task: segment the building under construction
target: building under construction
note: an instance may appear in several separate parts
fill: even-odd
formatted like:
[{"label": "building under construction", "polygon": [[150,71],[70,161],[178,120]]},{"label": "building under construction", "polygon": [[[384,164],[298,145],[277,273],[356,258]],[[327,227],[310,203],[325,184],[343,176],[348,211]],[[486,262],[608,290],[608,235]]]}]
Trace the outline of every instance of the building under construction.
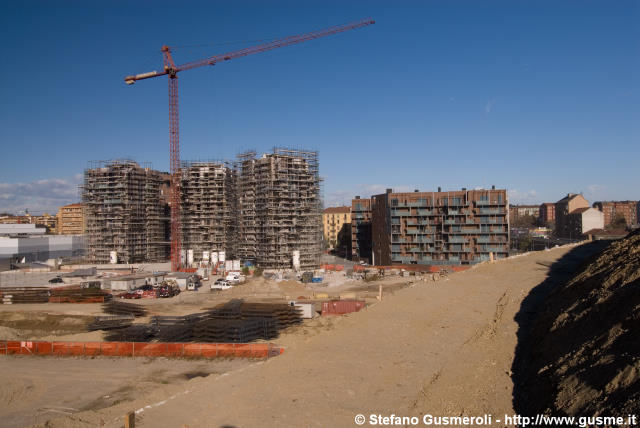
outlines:
[{"label": "building under construction", "polygon": [[223,251],[233,258],[237,252],[236,248],[237,236],[236,232],[237,224],[236,172],[227,162],[202,161],[182,163],[181,198],[182,245],[187,254],[187,262],[209,261],[209,254]]},{"label": "building under construction", "polygon": [[151,169],[129,160],[94,161],[84,173],[84,183],[82,187],[82,198],[85,209],[87,244],[87,259],[93,263],[107,263],[116,261],[120,263],[153,262],[163,262],[167,260],[169,248],[168,235],[168,215],[166,197],[162,194],[167,192],[168,175]]},{"label": "building under construction", "polygon": [[319,263],[322,250],[322,237],[320,183],[318,164],[318,153],[314,151],[274,148],[273,152],[257,157],[255,152],[245,152],[237,157],[238,180],[238,205],[237,209],[238,227],[237,256],[245,260],[252,260],[260,267],[274,269],[297,267],[304,269],[316,267]]}]

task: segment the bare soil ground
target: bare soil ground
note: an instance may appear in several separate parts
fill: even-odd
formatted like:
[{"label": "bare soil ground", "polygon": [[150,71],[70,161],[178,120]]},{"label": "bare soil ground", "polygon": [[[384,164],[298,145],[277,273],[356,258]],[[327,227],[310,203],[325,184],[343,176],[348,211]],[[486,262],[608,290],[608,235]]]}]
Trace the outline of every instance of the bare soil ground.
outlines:
[{"label": "bare soil ground", "polygon": [[[435,282],[416,281],[411,278],[388,278],[381,281],[387,289],[383,300],[358,313],[340,317],[327,317],[311,320],[282,334],[277,342],[287,347],[285,354],[264,362],[255,362],[224,376],[191,379],[188,385],[170,384],[138,394],[133,399],[102,408],[83,411],[49,420],[46,427],[122,426],[124,413],[137,409],[137,427],[261,427],[354,426],[355,414],[414,415],[430,414],[444,416],[492,414],[495,419],[514,412],[512,403],[514,390],[512,366],[517,343],[519,325],[514,318],[522,309],[523,299],[549,276],[551,265],[574,248],[563,247],[478,266],[471,270],[451,275],[447,280]],[[378,282],[357,285],[357,293],[377,294]],[[308,289],[298,284],[284,284],[288,297]],[[248,294],[270,294],[257,284],[254,291],[247,290]],[[196,303],[191,307],[210,305],[211,301]],[[96,370],[94,378],[106,376],[103,371]],[[163,304],[167,309],[174,304]]]},{"label": "bare soil ground", "polygon": [[[0,374],[0,412],[1,427],[22,427],[34,424],[44,424],[51,419],[67,414],[74,422],[82,423],[82,417],[73,416],[85,412],[93,412],[144,396],[151,391],[163,391],[173,384],[188,389],[191,379],[209,377],[213,378],[252,364],[247,360],[218,360],[214,361],[159,358],[155,359],[73,358],[55,358],[11,356],[2,358]],[[98,421],[96,427],[103,422]]]}]

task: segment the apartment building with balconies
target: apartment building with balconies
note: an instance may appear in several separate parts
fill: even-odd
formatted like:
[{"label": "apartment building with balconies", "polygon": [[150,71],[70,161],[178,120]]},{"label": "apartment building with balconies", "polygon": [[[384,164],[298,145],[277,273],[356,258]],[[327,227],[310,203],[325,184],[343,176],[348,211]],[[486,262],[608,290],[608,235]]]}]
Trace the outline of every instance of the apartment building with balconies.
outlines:
[{"label": "apartment building with balconies", "polygon": [[471,190],[427,192],[395,193],[389,188],[386,193],[372,196],[372,224],[373,264],[380,265],[406,264],[445,265],[473,264],[490,259],[491,255],[496,259],[508,257],[509,248],[509,204],[506,190],[493,188],[489,190]]}]

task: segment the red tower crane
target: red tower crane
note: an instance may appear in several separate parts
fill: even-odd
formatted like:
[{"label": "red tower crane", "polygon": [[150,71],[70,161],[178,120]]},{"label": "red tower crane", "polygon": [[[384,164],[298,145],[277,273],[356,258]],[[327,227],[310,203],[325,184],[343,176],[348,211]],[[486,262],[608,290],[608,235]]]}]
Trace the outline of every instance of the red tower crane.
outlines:
[{"label": "red tower crane", "polygon": [[214,65],[221,62],[307,41],[334,34],[370,25],[376,22],[371,19],[366,19],[361,21],[335,26],[305,34],[291,36],[236,51],[218,55],[176,66],[172,57],[170,47],[162,45],[164,67],[162,71],[154,71],[125,77],[125,82],[133,85],[136,81],[165,75],[168,75],[169,97],[170,150],[171,198],[171,261],[172,271],[179,270],[181,263],[181,248],[182,244],[181,235],[180,204],[181,199],[180,182],[179,116],[178,103],[178,84],[177,73],[183,71],[206,65]]}]

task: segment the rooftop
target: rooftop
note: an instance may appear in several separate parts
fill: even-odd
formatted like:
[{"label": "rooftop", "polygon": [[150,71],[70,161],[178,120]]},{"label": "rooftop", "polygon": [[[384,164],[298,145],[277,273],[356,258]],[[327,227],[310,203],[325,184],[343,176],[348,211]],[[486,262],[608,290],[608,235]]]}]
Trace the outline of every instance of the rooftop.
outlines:
[{"label": "rooftop", "polygon": [[332,207],[326,208],[323,212],[323,214],[346,214],[350,213],[350,211],[351,207],[347,206],[341,206],[337,207]]}]

